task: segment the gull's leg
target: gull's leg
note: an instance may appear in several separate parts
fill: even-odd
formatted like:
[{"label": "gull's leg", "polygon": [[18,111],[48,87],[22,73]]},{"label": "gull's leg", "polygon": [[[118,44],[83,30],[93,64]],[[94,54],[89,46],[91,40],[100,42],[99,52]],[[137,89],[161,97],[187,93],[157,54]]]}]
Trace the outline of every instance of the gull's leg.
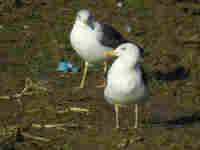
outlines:
[{"label": "gull's leg", "polygon": [[106,61],[104,61],[104,74],[106,74],[108,69],[108,65]]},{"label": "gull's leg", "polygon": [[108,65],[106,61],[104,61],[104,79],[103,84],[95,86],[98,88],[100,88],[105,87],[106,83],[106,76],[108,68]]},{"label": "gull's leg", "polygon": [[115,110],[115,114],[116,124],[116,128],[119,128],[119,104],[115,104],[114,106]]},{"label": "gull's leg", "polygon": [[138,104],[135,104],[135,124],[134,128],[138,128]]},{"label": "gull's leg", "polygon": [[83,88],[84,86],[85,81],[87,74],[88,66],[88,62],[85,62],[85,65],[83,74],[80,86],[80,88]]}]

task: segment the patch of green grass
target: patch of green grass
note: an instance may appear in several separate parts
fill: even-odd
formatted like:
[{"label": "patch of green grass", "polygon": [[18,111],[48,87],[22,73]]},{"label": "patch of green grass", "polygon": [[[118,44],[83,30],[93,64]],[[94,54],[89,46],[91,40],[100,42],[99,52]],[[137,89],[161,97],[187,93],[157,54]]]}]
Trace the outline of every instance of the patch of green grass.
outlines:
[{"label": "patch of green grass", "polygon": [[152,56],[152,51],[154,51],[150,48],[146,48],[144,51],[144,56],[147,57],[148,56]]},{"label": "patch of green grass", "polygon": [[48,40],[53,41],[55,40],[59,42],[57,43],[65,43],[67,36],[66,32],[65,31],[64,25],[61,25],[59,24],[55,26],[55,30],[54,31],[48,32]]},{"label": "patch of green grass", "polygon": [[[23,46],[21,46],[17,45],[17,46],[12,48],[8,50],[7,49],[7,53],[8,57],[11,61],[10,63],[9,59],[7,64],[4,64],[0,65],[0,71],[7,72],[22,72],[26,71],[25,72],[29,71],[29,66],[26,64],[27,63],[20,60],[24,55],[25,57],[26,52],[30,47],[31,49],[32,43],[32,39],[26,39],[23,44]],[[13,58],[16,62],[12,62],[12,57]],[[19,60],[20,63],[17,62]]]},{"label": "patch of green grass", "polygon": [[143,9],[144,7],[144,0],[126,0],[125,2],[127,3],[128,7],[131,7],[137,9]]},{"label": "patch of green grass", "polygon": [[142,36],[137,36],[135,37],[135,41],[137,41],[139,43],[143,43],[144,39],[144,37]]},{"label": "patch of green grass", "polygon": [[148,83],[150,92],[151,94],[151,90],[152,92],[154,88],[165,90],[169,90],[168,85],[169,84],[165,81],[158,80],[152,77],[149,81],[148,79]]},{"label": "patch of green grass", "polygon": [[120,10],[120,14],[123,16],[128,16],[129,14],[128,8],[126,4],[125,6],[123,6]]},{"label": "patch of green grass", "polygon": [[8,56],[11,58],[19,56],[23,56],[24,54],[24,50],[22,46],[22,48],[18,47],[10,49],[7,51]]},{"label": "patch of green grass", "polygon": [[15,32],[19,31],[24,30],[24,26],[21,24],[5,24],[1,30],[4,31],[14,31]]},{"label": "patch of green grass", "polygon": [[59,42],[66,42],[66,39],[68,35],[66,33],[65,29],[65,25],[64,20],[65,18],[61,16],[57,17],[56,16],[56,21],[55,32],[54,32],[56,40]]},{"label": "patch of green grass", "polygon": [[64,144],[63,149],[64,150],[72,150],[72,145],[70,144]]},{"label": "patch of green grass", "polygon": [[152,9],[148,8],[144,8],[142,9],[138,9],[136,12],[137,16],[152,16]]},{"label": "patch of green grass", "polygon": [[56,69],[57,65],[55,59],[54,60],[53,56],[50,56],[47,48],[42,48],[44,49],[41,49],[38,55],[34,56],[29,64],[29,71],[35,75],[36,75],[41,72],[54,72]]},{"label": "patch of green grass", "polygon": [[152,128],[153,126],[152,125],[152,121],[150,116],[146,117],[145,118],[142,122],[143,127],[146,128]]},{"label": "patch of green grass", "polygon": [[24,50],[28,50],[26,49],[31,48],[33,40],[32,42],[32,39],[28,38],[25,40],[24,47],[23,46]]},{"label": "patch of green grass", "polygon": [[25,24],[33,23],[37,23],[41,22],[41,18],[40,11],[38,8],[34,8],[32,11],[32,14],[30,15],[25,16],[24,20],[24,24],[20,24],[15,23],[13,24],[5,24],[0,30],[1,31],[12,31],[17,32],[21,31],[25,29],[24,25]]},{"label": "patch of green grass", "polygon": [[9,57],[13,57],[24,56],[27,50],[27,49],[31,48],[32,44],[32,39],[26,39],[23,44],[23,46],[16,46],[16,47],[11,49],[7,51],[7,53]]},{"label": "patch of green grass", "polygon": [[192,8],[192,15],[200,15],[200,8]]},{"label": "patch of green grass", "polygon": [[132,8],[136,10],[136,15],[139,16],[143,16],[152,15],[152,10],[149,8],[145,8],[144,5],[144,0],[124,0],[123,3],[124,4],[122,8],[121,9],[121,15],[126,16],[128,16],[130,12],[127,10],[130,8]]},{"label": "patch of green grass", "polygon": [[27,72],[28,70],[28,66],[25,64],[16,64],[12,63],[14,64],[0,64],[0,72],[12,72],[10,73],[14,72],[12,73],[19,72]]},{"label": "patch of green grass", "polygon": [[137,30],[136,24],[131,24],[131,32],[136,32],[137,31],[136,28]]},{"label": "patch of green grass", "polygon": [[57,43],[65,43],[68,38],[68,36],[65,30],[65,21],[64,23],[65,18],[62,16],[56,16],[56,24],[54,30],[53,30],[50,32],[48,32],[48,40],[53,41],[55,40],[59,42]]},{"label": "patch of green grass", "polygon": [[71,3],[73,9],[73,13],[75,13],[76,14],[79,9],[80,11],[81,5],[81,0],[72,0]]},{"label": "patch of green grass", "polygon": [[40,9],[37,7],[36,7],[32,9],[32,14],[30,15],[25,16],[25,22],[28,23],[40,23],[42,18],[40,13]]}]

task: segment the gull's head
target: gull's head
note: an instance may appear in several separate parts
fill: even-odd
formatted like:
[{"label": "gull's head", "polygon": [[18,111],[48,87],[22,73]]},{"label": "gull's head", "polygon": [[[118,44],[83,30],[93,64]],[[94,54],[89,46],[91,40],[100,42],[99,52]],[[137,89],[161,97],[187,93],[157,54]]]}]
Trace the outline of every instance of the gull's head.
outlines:
[{"label": "gull's head", "polygon": [[88,26],[92,29],[94,29],[94,24],[93,17],[89,10],[85,9],[81,9],[83,10],[78,11],[76,18],[76,23],[78,23],[80,25],[84,26]]},{"label": "gull's head", "polygon": [[139,58],[140,56],[140,52],[139,48],[135,45],[131,43],[124,43],[126,44],[122,44],[115,49],[116,50],[105,52],[105,56],[111,56],[122,57],[126,57]]}]

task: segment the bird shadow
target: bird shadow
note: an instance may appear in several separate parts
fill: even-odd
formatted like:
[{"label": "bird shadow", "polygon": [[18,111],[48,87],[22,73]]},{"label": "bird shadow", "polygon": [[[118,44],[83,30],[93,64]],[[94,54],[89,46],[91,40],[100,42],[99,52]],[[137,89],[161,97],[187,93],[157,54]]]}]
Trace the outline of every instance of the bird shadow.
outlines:
[{"label": "bird shadow", "polygon": [[190,70],[186,70],[183,66],[178,66],[180,67],[177,67],[174,71],[165,73],[159,71],[155,72],[153,72],[153,77],[158,80],[163,81],[172,82],[178,80],[184,80],[188,78],[190,74]]},{"label": "bird shadow", "polygon": [[[150,123],[152,127],[158,127],[173,128],[183,128],[187,127],[191,128],[193,124],[194,125],[195,124],[196,126],[196,123],[200,123],[200,111],[196,111],[198,112],[194,112],[191,116],[185,116],[179,117],[173,120],[161,121],[153,121],[148,123]],[[198,124],[198,127],[200,127],[200,124]]]}]

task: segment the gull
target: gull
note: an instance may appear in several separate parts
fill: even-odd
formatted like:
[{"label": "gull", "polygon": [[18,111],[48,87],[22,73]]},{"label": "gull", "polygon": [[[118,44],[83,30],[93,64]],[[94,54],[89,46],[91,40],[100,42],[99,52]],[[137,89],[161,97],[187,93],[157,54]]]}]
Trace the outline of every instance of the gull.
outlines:
[{"label": "gull", "polygon": [[104,52],[106,57],[114,56],[118,57],[116,59],[109,70],[107,76],[107,84],[104,91],[104,96],[106,101],[111,104],[114,104],[116,121],[116,128],[119,128],[119,105],[134,104],[135,104],[135,123],[134,128],[138,128],[138,104],[142,104],[148,101],[149,100],[149,96],[148,91],[146,80],[144,79],[144,75],[142,71],[139,63],[141,55],[141,51],[139,47],[131,43],[126,43],[121,45],[116,49],[116,50],[108,52]]},{"label": "gull", "polygon": [[[104,61],[104,73],[108,72],[107,71],[107,63],[104,54],[104,52],[112,50],[116,48],[121,44],[127,42],[118,31],[115,30],[111,25],[105,24],[99,24],[101,23],[95,21],[92,15],[88,10],[84,9],[78,11],[72,30],[70,34],[70,38],[71,44],[73,48],[80,56],[85,61],[85,65],[83,74],[80,86],[80,88],[83,88],[87,74],[88,66],[94,64]],[[105,85],[105,81],[104,79],[104,84],[100,86],[96,86],[99,87],[104,87]]]}]

